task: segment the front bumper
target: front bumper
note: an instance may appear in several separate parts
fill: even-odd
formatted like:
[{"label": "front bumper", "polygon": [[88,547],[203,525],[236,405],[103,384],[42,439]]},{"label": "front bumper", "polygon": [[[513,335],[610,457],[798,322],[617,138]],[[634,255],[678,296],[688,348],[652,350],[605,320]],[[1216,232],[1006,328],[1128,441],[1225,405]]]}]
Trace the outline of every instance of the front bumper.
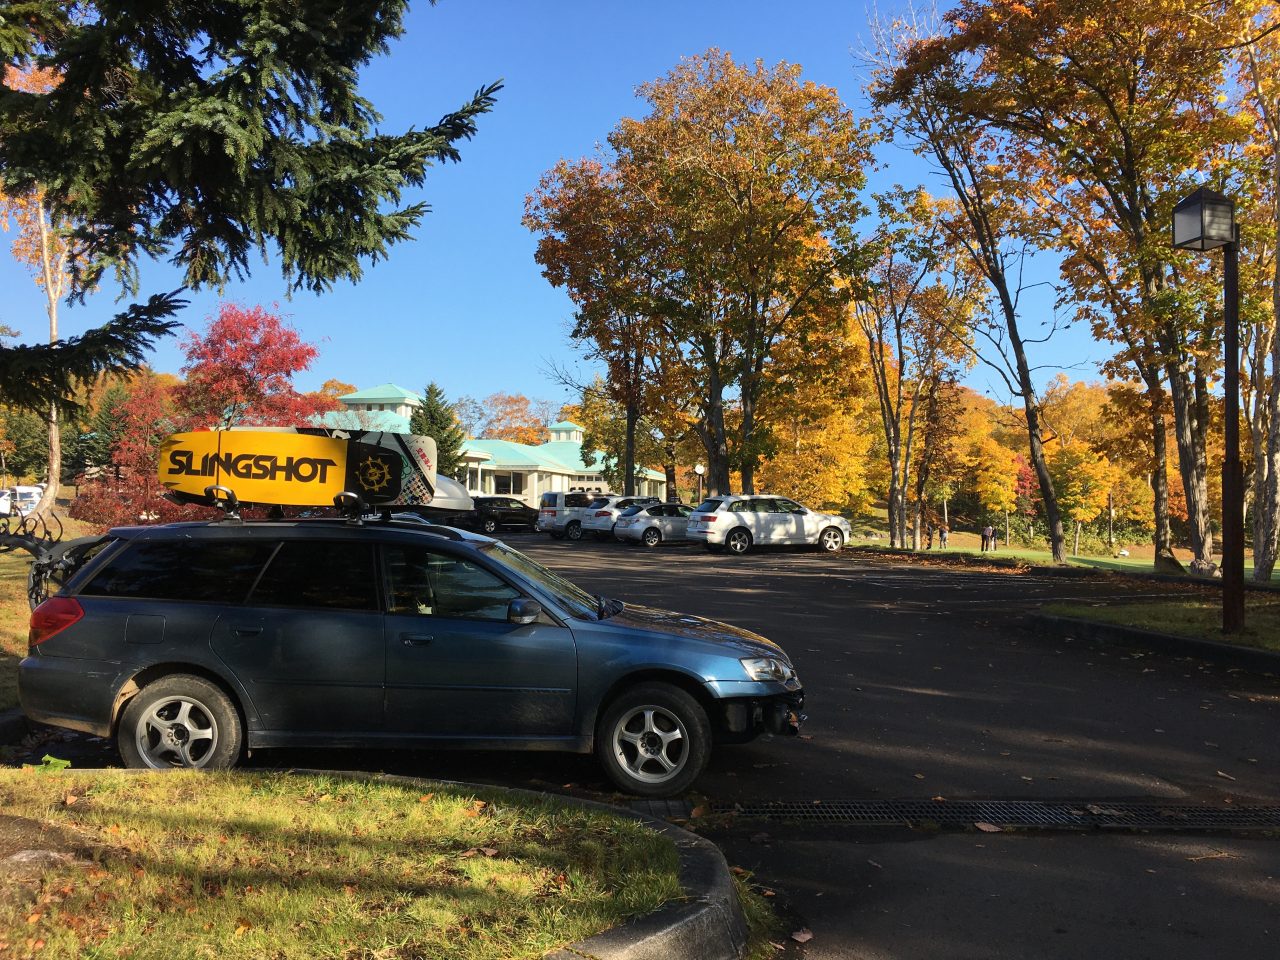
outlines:
[{"label": "front bumper", "polygon": [[750,739],[762,733],[767,733],[777,736],[796,736],[807,718],[803,711],[805,699],[803,689],[764,696],[728,699],[722,702],[721,717],[722,732],[732,739]]}]

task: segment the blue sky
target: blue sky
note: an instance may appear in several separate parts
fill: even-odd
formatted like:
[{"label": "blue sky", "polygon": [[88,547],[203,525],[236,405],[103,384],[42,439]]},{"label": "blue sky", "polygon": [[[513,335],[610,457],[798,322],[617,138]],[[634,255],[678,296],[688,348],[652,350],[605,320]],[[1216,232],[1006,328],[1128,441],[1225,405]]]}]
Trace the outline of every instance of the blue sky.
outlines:
[{"label": "blue sky", "polygon": [[[864,45],[868,7],[848,2],[797,0],[784,4],[739,0],[651,0],[647,3],[502,0],[442,0],[436,8],[420,2],[411,9],[404,38],[365,72],[362,90],[381,110],[386,132],[431,124],[484,84],[503,77],[506,85],[492,114],[480,118],[478,137],[464,146],[462,163],[432,170],[420,195],[433,206],[413,241],[393,247],[390,259],[370,268],[360,284],[340,284],[330,294],[289,293],[275,266],[260,264],[249,282],[229,286],[223,297],[248,303],[276,304],[320,351],[320,358],[297,382],[309,390],[332,376],[365,387],[390,380],[415,391],[435,379],[450,397],[505,391],[558,400],[571,399],[545,372],[550,364],[575,361],[565,330],[572,311],[565,295],[547,285],[533,259],[535,240],[520,224],[524,198],[556,159],[591,154],[621,117],[643,113],[634,87],[666,73],[679,59],[718,45],[740,59],[801,63],[808,79],[834,86],[856,109],[864,109],[854,52]],[[24,270],[5,257],[0,258],[0,322],[19,329],[27,341],[48,336],[41,295]],[[1041,362],[1072,366],[1072,378],[1097,379],[1095,361],[1105,354],[1084,330],[1069,330],[1039,352]],[[101,322],[118,309],[114,289],[105,288],[81,306],[62,308],[62,332],[71,336]],[[905,150],[886,150],[875,185],[930,183],[928,170]],[[180,320],[198,330],[218,306],[218,294],[196,294]],[[178,286],[177,274],[163,263],[144,267],[142,295]],[[162,342],[150,360],[155,369],[177,373],[182,361],[176,337]],[[966,381],[1004,401],[999,382],[978,368]],[[1050,298],[1042,292],[1035,302],[1046,312]]]}]

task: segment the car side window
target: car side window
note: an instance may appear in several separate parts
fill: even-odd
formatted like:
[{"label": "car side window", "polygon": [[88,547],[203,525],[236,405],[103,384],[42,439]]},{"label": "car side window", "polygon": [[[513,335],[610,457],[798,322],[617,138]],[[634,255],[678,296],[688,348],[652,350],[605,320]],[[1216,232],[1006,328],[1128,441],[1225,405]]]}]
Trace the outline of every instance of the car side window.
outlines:
[{"label": "car side window", "polygon": [[384,549],[390,583],[390,607],[392,613],[500,621],[506,621],[510,602],[520,597],[520,592],[484,568],[469,560],[418,546],[387,545]]},{"label": "car side window", "polygon": [[671,508],[674,516],[688,518],[693,512],[693,508],[686,505],[676,505]]},{"label": "car side window", "polygon": [[356,541],[337,541],[291,540],[283,543],[252,593],[249,602],[256,605],[356,610],[377,610],[377,592],[372,543]]},{"label": "car side window", "polygon": [[135,541],[112,560],[78,592],[86,596],[122,597],[240,604],[243,600],[277,545],[273,540],[187,540]]},{"label": "car side window", "polygon": [[780,499],[776,501],[780,512],[797,513],[803,510],[800,504],[786,499]]}]

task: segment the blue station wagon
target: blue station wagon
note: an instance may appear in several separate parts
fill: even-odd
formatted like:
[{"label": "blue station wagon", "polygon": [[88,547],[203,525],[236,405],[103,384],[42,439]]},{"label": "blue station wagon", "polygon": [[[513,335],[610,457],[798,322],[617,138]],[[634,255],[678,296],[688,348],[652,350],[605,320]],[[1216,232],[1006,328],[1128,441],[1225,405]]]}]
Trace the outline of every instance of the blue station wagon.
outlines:
[{"label": "blue station wagon", "polygon": [[619,788],[641,796],[668,796],[685,790],[705,767],[713,743],[744,742],[762,733],[795,734],[802,719],[803,691],[789,659],[779,646],[751,632],[701,618],[640,607],[584,591],[499,541],[446,527],[425,527],[398,521],[226,521],[113,529],[57,592],[32,613],[28,656],[20,663],[20,698],[25,713],[36,721],[114,738],[127,766],[221,768],[235,765],[246,749],[286,747],[448,747],[593,751]]}]

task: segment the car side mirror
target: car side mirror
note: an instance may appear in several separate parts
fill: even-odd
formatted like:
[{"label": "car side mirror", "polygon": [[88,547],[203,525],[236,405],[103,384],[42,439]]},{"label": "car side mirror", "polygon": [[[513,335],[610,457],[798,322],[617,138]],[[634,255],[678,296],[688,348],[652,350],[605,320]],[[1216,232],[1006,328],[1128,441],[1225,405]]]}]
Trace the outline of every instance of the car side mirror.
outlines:
[{"label": "car side mirror", "polygon": [[541,604],[536,600],[525,598],[518,598],[511,601],[509,605],[507,619],[512,623],[524,625],[536,623],[542,613]]}]

